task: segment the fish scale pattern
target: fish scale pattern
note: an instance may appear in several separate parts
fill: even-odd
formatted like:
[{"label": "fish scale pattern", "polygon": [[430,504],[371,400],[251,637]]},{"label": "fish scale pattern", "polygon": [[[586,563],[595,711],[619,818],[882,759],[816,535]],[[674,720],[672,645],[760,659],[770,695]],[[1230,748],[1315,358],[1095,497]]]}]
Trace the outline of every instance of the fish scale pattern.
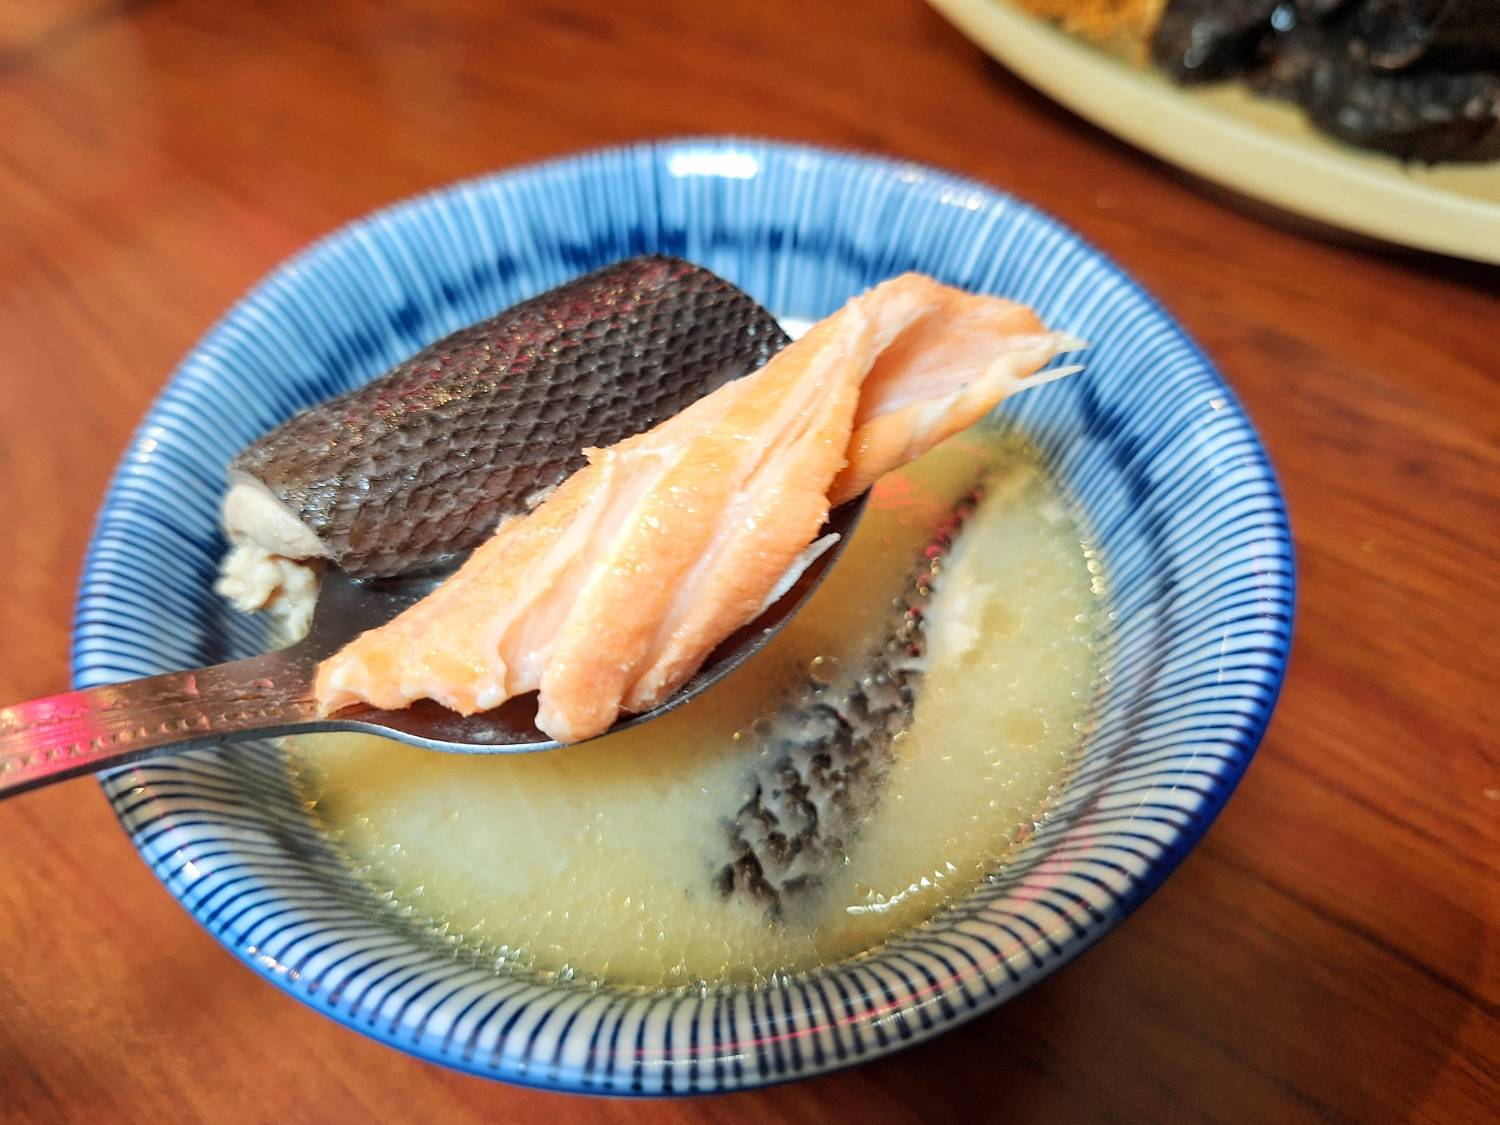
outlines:
[{"label": "fish scale pattern", "polygon": [[1292,628],[1294,569],[1284,504],[1263,449],[1231,390],[1177,324],[1117,266],[1059,223],[1007,194],[927,166],[732,137],[663,141],[595,152],[466,182],[371,215],[311,246],[254,288],[191,352],[144,420],[115,473],[86,561],[73,630],[73,678],[79,687],[245,655],[265,644],[257,620],[225,609],[210,587],[224,545],[217,531],[226,460],[298,410],[363,384],[425,344],[581,272],[640,253],[676,253],[736,283],[784,320],[826,316],[852,295],[907,268],[1032,305],[1045,320],[1089,340],[1085,372],[1007,400],[993,422],[1025,432],[1070,494],[1098,555],[1112,629],[1086,735],[1056,810],[1012,861],[932,921],[860,957],[755,985],[658,993],[530,978],[469,957],[440,931],[403,915],[356,878],[306,814],[276,748],[266,743],[157,759],[111,774],[103,785],[126,832],[170,893],[224,946],[271,983],[352,1029],[420,1057],[483,1075],[542,1087],[615,1094],[695,1094],[757,1086],[847,1066],[916,1043],[1005,1002],[1096,942],[1167,877],[1212,822],[1252,758],[1280,690]]},{"label": "fish scale pattern", "polygon": [[754,724],[750,733],[763,749],[752,772],[750,796],[726,825],[731,858],[719,872],[715,881],[722,894],[748,896],[779,917],[792,898],[814,887],[830,867],[845,862],[861,821],[877,804],[893,758],[893,743],[912,719],[926,667],[926,610],[939,583],[944,558],[983,495],[978,487],[958,501],[951,516],[923,552],[909,591],[894,602],[890,631],[870,651],[830,675],[809,678],[792,690],[784,703]]},{"label": "fish scale pattern", "polygon": [[230,469],[259,479],[315,532],[336,565],[361,578],[417,570],[479,545],[504,517],[526,511],[528,499],[556,485],[582,465],[581,434],[604,446],[641,432],[724,383],[758,368],[787,341],[776,321],[743,292],[700,267],[664,256],[642,256],[601,268],[429,345],[372,382],[303,411],[235,456]]}]

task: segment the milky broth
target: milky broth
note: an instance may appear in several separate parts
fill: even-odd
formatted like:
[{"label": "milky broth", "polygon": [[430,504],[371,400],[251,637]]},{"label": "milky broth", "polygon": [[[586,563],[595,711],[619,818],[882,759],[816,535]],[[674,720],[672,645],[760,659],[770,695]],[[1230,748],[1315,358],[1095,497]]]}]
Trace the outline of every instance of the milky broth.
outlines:
[{"label": "milky broth", "polygon": [[[1055,801],[1080,740],[1097,674],[1102,577],[1063,498],[1032,452],[1017,441],[969,433],[882,481],[847,551],[806,607],[759,656],[695,701],[647,725],[573,748],[517,757],[444,755],[358,734],[298,738],[288,748],[307,806],[363,877],[401,910],[523,970],[648,986],[751,980],[847,957],[920,923],[1003,864]],[[809,891],[788,898],[780,918],[744,895],[726,899],[714,881],[729,856],[726,822],[750,795],[749,767],[765,750],[751,727],[806,677],[857,658],[892,622],[893,604],[908,588],[935,529],[981,479],[985,495],[943,563],[928,615],[928,668],[879,801],[857,826],[845,863],[833,865]]]}]

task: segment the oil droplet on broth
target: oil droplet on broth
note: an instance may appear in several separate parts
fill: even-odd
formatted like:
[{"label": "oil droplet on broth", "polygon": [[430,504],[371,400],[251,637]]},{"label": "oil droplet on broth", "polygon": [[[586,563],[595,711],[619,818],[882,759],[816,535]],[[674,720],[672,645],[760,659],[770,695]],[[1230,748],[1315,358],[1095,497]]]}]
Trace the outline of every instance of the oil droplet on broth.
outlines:
[{"label": "oil droplet on broth", "polygon": [[[847,551],[808,605],[763,652],[705,695],[650,724],[573,748],[516,757],[443,755],[364,735],[312,735],[288,745],[298,783],[316,816],[362,877],[409,912],[478,950],[534,972],[651,986],[762,979],[852,955],[922,922],[1004,863],[1057,799],[1086,722],[1098,667],[1096,640],[1102,620],[1095,559],[1033,452],[1017,441],[970,431],[881,482]],[[754,792],[750,766],[770,754],[754,727],[800,683],[834,676],[879,637],[914,577],[934,530],[980,478],[986,494],[944,560],[927,616],[928,670],[920,682],[912,721],[893,743],[894,759],[877,804],[856,826],[843,863],[831,865],[811,889],[784,899],[780,917],[744,894],[725,898],[715,879],[730,857],[727,823]]]}]

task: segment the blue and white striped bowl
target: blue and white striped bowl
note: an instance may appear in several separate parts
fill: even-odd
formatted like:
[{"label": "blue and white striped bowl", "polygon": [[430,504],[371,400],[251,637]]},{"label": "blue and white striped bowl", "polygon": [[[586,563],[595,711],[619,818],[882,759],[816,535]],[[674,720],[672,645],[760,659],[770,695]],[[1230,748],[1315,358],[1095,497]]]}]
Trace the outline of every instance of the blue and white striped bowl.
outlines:
[{"label": "blue and white striped bowl", "polygon": [[232,309],[184,362],[134,438],[107,496],[83,577],[74,635],[74,680],[79,687],[245,655],[260,645],[259,625],[228,612],[209,589],[222,548],[216,516],[228,456],[297,409],[364,381],[432,339],[600,263],[651,250],[681,254],[737,282],[782,317],[820,317],[872,283],[908,268],[1035,305],[1046,320],[1091,340],[1087,373],[1017,398],[1004,415],[1037,439],[1078,500],[1109,566],[1115,619],[1111,677],[1066,800],[1020,858],[933,922],[864,957],[774,984],[698,995],[541,983],[479,965],[401,917],[352,876],[311,824],[270,746],[169,758],[113,774],[104,784],[123,825],[168,889],[226,947],[280,987],[347,1026],[416,1055],[488,1076],[566,1090],[655,1094],[719,1091],[814,1074],[920,1041],[1005,1001],[1095,942],[1166,878],[1222,807],[1264,731],[1283,675],[1292,618],[1293,564],[1283,502],[1261,446],[1229,389],[1178,326],[1118,268],[1049,217],[989,188],[920,166],[765,142],[707,139],[642,144],[502,173],[406,202],[348,226],[288,262]]}]

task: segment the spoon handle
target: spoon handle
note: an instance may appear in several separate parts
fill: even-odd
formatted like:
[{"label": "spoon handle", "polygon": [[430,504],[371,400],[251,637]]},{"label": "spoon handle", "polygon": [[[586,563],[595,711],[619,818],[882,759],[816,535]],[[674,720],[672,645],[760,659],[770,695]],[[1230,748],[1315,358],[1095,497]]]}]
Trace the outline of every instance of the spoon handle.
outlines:
[{"label": "spoon handle", "polygon": [[178,752],[306,729],[316,718],[310,687],[317,659],[297,647],[202,669],[176,672],[70,692],[0,708],[0,798],[83,774],[130,763],[169,751]]}]

